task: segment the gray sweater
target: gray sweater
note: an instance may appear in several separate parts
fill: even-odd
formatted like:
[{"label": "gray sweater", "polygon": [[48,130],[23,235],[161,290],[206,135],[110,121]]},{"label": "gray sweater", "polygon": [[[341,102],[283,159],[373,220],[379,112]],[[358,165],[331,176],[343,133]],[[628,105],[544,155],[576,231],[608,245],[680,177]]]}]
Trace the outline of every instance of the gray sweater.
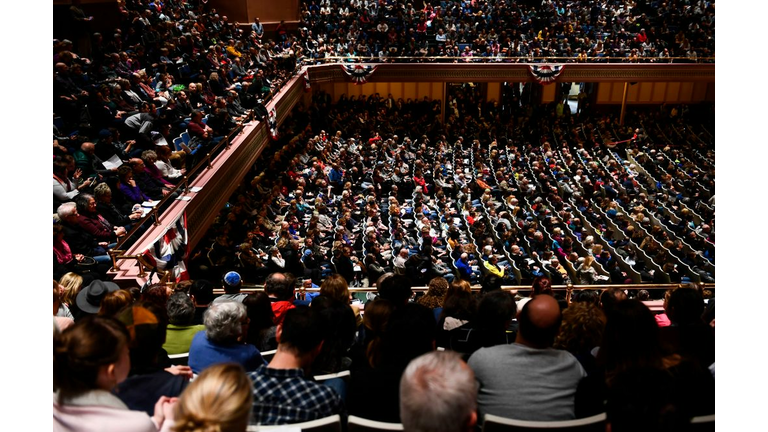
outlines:
[{"label": "gray sweater", "polygon": [[586,374],[584,370],[576,358],[568,352],[554,349],[536,349],[515,343],[510,345],[500,345],[478,350],[470,358],[468,363],[474,372],[479,385],[478,400],[478,416],[481,420],[486,413],[520,420],[547,421],[567,420],[575,418],[574,399],[578,383]]}]

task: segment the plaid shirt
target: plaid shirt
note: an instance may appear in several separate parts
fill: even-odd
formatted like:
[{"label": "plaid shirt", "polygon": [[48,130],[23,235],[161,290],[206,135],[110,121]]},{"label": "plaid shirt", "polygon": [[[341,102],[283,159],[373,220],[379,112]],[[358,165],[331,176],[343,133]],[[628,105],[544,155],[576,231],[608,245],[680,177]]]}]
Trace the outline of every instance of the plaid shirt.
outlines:
[{"label": "plaid shirt", "polygon": [[335,390],[327,386],[305,379],[302,369],[273,369],[263,365],[248,375],[253,382],[254,403],[251,424],[264,425],[274,425],[304,422],[322,418],[337,414],[344,416],[344,409],[342,400]]}]

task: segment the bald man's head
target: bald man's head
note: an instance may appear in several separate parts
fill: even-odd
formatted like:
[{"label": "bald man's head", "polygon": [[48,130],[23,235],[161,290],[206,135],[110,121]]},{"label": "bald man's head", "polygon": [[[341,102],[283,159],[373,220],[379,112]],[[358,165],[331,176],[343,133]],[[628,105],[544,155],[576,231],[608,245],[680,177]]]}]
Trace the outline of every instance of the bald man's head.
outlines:
[{"label": "bald man's head", "polygon": [[517,337],[516,342],[534,348],[539,348],[541,349],[551,347],[558,332],[562,318],[558,302],[550,295],[542,294],[527,302],[523,308],[519,320],[519,331]]},{"label": "bald man's head", "polygon": [[81,144],[81,151],[89,155],[93,155],[95,152],[95,147],[94,143],[90,142],[85,142]]}]

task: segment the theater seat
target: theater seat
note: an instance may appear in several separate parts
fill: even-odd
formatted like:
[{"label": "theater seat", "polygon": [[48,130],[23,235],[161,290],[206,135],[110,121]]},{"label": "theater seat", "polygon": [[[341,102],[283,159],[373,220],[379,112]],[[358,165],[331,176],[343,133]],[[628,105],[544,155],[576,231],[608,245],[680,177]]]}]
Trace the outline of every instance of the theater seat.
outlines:
[{"label": "theater seat", "polygon": [[189,356],[189,352],[185,352],[187,353],[173,354],[168,355],[168,356],[170,360],[173,365],[188,365]]},{"label": "theater seat", "polygon": [[268,430],[278,430],[282,429],[299,430],[303,432],[342,432],[341,418],[340,418],[339,414],[312,421],[287,425],[262,426],[252,425],[248,426],[247,431],[250,432],[254,432]]},{"label": "theater seat", "polygon": [[715,431],[715,414],[710,415],[695,417],[691,420],[691,425],[688,431],[695,432],[706,432]]},{"label": "theater seat", "polygon": [[398,423],[391,423],[375,421],[353,416],[349,416],[348,421],[348,432],[366,432],[389,431],[403,431],[404,429],[402,424]]},{"label": "theater seat", "polygon": [[581,419],[560,421],[534,421],[518,420],[506,418],[489,414],[485,414],[485,420],[482,429],[483,432],[530,432],[543,431],[584,432],[601,432],[605,431],[606,416],[605,412],[597,415]]}]

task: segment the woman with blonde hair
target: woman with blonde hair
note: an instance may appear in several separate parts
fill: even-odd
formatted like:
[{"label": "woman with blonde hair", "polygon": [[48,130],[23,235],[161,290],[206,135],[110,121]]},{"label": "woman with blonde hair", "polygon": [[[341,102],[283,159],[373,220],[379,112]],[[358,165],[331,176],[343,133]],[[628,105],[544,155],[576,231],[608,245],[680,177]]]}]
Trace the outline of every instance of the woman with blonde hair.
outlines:
[{"label": "woman with blonde hair", "polygon": [[210,367],[205,370],[189,385],[181,396],[174,408],[174,425],[170,427],[173,432],[241,432],[246,430],[249,422],[253,401],[252,384],[241,365],[230,363],[222,363]]},{"label": "woman with blonde hair", "polygon": [[61,299],[62,303],[71,308],[74,303],[76,297],[83,285],[83,277],[73,272],[69,272],[62,276],[59,283],[64,289]]},{"label": "woman with blonde hair", "polygon": [[[583,285],[589,285],[597,283],[598,279],[597,271],[593,267],[593,263],[596,259],[591,255],[587,255],[576,269],[581,283]],[[579,258],[579,262],[583,259]]]}]

